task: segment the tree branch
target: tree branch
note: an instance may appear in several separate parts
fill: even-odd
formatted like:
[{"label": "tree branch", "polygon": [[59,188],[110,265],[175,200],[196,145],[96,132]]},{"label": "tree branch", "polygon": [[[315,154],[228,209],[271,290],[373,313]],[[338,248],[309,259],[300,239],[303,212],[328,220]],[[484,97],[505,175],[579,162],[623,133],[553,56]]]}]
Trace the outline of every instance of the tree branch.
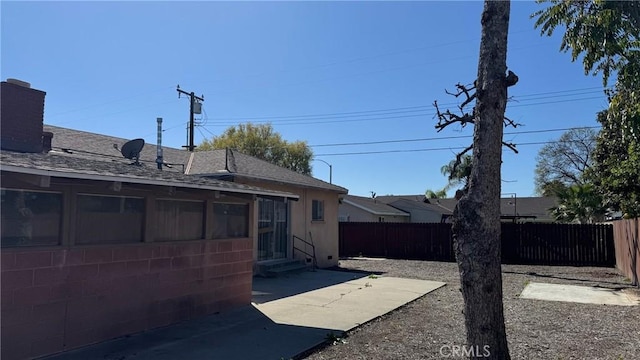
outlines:
[{"label": "tree branch", "polygon": [[439,120],[435,127],[437,130],[439,132],[446,127],[454,123],[460,123],[462,127],[469,123],[475,123],[474,116],[470,113],[465,113],[463,112],[459,115],[452,113],[448,109],[444,112],[440,111],[437,101],[434,101],[434,106],[436,109],[436,115]]},{"label": "tree branch", "polygon": [[477,94],[476,92],[471,93],[471,91],[476,89],[475,83],[472,85],[463,85],[459,83],[455,85],[459,92],[455,93],[452,93],[444,89],[447,94],[455,96],[456,98],[464,94],[466,98],[459,107],[460,110],[463,111],[463,108],[471,102],[476,98]]},{"label": "tree branch", "polygon": [[[469,112],[463,109],[475,100],[477,96],[476,81],[472,84],[466,85],[459,83],[455,85],[457,92],[451,92],[445,89],[445,93],[453,96],[457,98],[464,95],[465,99],[458,107],[460,115],[452,113],[448,108],[446,111],[441,111],[436,100],[433,104],[436,110],[436,114],[438,121],[435,127],[438,133],[446,127],[455,123],[460,123],[463,128],[468,124],[475,124],[476,106]],[[504,78],[504,84],[506,88],[514,85],[518,82],[518,76],[510,70]],[[456,155],[456,159],[452,168],[451,174],[455,173],[456,169],[461,163],[463,155],[472,150],[473,144]],[[516,128],[523,125],[510,119],[505,116],[503,120],[505,127],[509,126]],[[517,154],[516,144],[504,142],[501,143]]]},{"label": "tree branch", "polygon": [[454,174],[456,173],[458,167],[462,162],[462,157],[473,148],[473,145],[470,145],[462,151],[457,154],[456,156],[456,160],[454,163],[450,173],[450,177]]},{"label": "tree branch", "polygon": [[514,121],[505,116],[504,119],[504,125],[505,127],[510,126],[514,127],[512,128],[517,128],[518,126],[522,126],[522,124],[514,122]]},{"label": "tree branch", "polygon": [[519,153],[517,149],[515,144],[511,143],[509,143],[502,141],[502,144],[510,149],[515,153],[517,154]]}]

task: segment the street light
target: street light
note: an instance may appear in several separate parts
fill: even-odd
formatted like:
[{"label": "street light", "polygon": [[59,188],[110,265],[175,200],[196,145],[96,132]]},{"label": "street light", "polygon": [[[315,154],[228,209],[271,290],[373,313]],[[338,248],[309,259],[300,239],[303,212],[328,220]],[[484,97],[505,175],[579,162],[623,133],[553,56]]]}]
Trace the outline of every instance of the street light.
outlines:
[{"label": "street light", "polygon": [[316,161],[319,161],[324,163],[329,166],[330,172],[330,184],[332,184],[332,165],[325,161],[320,159],[315,158]]}]

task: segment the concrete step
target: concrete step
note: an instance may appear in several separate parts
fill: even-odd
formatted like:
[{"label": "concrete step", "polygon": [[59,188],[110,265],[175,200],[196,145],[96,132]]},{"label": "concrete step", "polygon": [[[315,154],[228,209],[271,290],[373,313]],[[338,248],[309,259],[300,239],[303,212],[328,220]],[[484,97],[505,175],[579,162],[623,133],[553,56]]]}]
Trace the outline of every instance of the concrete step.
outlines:
[{"label": "concrete step", "polygon": [[260,264],[258,266],[258,271],[257,275],[265,277],[275,277],[282,276],[287,274],[300,272],[305,271],[310,269],[309,265],[307,265],[304,261],[295,259],[283,259],[283,260]]}]

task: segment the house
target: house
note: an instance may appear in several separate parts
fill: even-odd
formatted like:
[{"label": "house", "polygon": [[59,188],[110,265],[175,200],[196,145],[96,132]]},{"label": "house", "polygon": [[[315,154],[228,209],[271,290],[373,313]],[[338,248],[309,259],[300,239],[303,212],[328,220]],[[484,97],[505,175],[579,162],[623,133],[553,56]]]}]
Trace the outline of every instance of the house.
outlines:
[{"label": "house", "polygon": [[[227,149],[189,152],[175,148],[163,147],[163,161],[172,167],[163,166],[163,172],[174,172],[258,187],[275,191],[291,193],[297,197],[297,201],[289,201],[283,197],[258,196],[254,217],[258,220],[252,225],[257,227],[254,248],[255,272],[260,264],[282,259],[308,259],[315,249],[315,256],[318,266],[324,268],[338,265],[338,205],[340,198],[347,194],[347,189],[290,170],[233,150]],[[123,158],[119,151],[114,149],[114,144],[123,144],[125,139],[53,126],[45,125],[44,130],[53,134],[52,151],[72,156],[87,158],[98,158],[110,161]],[[140,161],[156,167],[157,149],[156,145],[148,144],[143,149],[140,155]]]},{"label": "house", "polygon": [[448,222],[452,214],[451,210],[442,206],[422,201],[417,201],[401,198],[389,202],[388,205],[410,214],[411,223],[433,223]]},{"label": "house", "polygon": [[[440,199],[429,199],[422,195],[389,195],[376,197],[382,202],[399,209],[412,214],[411,222],[424,222],[421,220],[437,220],[439,211],[443,222],[448,222],[450,217],[453,213],[457,200],[452,198]],[[503,221],[530,222],[553,222],[554,220],[550,213],[549,209],[557,206],[557,199],[553,197],[518,197],[514,196],[510,197],[501,198],[501,217]]]},{"label": "house", "polygon": [[[292,235],[315,241],[322,266],[337,262],[337,198],[347,190],[307,177],[303,180],[285,171],[254,163],[247,165],[274,173],[267,183],[271,188],[256,186],[261,181],[240,165],[226,168],[224,176],[189,175],[205,164],[198,161],[197,154],[165,147],[163,170],[157,169],[155,146],[145,146],[138,155],[140,166],[121,156],[123,139],[43,125],[45,93],[18,81],[1,82],[1,139],[0,162],[2,218],[1,229],[1,358],[20,359],[43,356],[221,311],[250,303],[253,272],[257,258],[294,257]],[[279,233],[287,233],[286,246],[274,240]],[[243,158],[234,154],[222,156],[225,160]],[[259,255],[260,241],[264,241],[265,254]],[[308,237],[302,231],[313,234]]]},{"label": "house", "polygon": [[447,222],[453,211],[437,204],[431,204],[424,201],[424,196],[415,197],[411,196],[402,197],[384,196],[373,198],[348,195],[344,197],[339,209],[339,217],[341,222],[402,222],[425,223]]},{"label": "house", "polygon": [[[518,197],[514,196],[512,197],[501,198],[501,217],[502,221],[522,222],[553,222],[554,220],[551,214],[550,209],[557,206],[557,199],[554,197]],[[457,200],[453,199],[426,199],[431,203],[449,209],[454,210]]]},{"label": "house", "polygon": [[345,195],[339,207],[339,218],[341,222],[411,222],[410,214],[406,212],[389,205],[374,198],[365,197],[350,195]]}]

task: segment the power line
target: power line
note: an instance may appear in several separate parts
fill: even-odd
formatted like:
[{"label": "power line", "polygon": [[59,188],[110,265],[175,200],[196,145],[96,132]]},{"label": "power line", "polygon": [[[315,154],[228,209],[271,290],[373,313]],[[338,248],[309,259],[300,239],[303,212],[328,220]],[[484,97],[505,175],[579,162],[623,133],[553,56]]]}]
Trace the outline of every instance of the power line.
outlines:
[{"label": "power line", "polygon": [[[458,136],[453,136],[437,137],[417,139],[383,140],[379,141],[365,142],[341,143],[325,144],[309,145],[309,147],[322,147],[368,145],[408,142],[446,140],[455,139],[472,138],[474,135],[460,135]],[[442,150],[461,150],[467,147],[443,147],[441,148],[397,150],[386,150],[342,153],[320,154],[313,156],[327,156],[348,155],[371,154],[402,152],[435,151]],[[562,128],[521,131],[505,132],[504,135],[516,135],[565,131],[585,129],[597,129],[602,127],[600,126],[584,126],[580,127]],[[554,143],[564,142],[559,140],[551,140],[544,142],[540,142],[518,143],[517,146],[522,145],[528,145]],[[199,127],[208,132],[213,136],[217,136],[205,127]],[[268,147],[265,149],[270,149],[273,147]],[[566,142],[573,142],[571,141],[563,141]]]},{"label": "power line", "polygon": [[[427,113],[424,113],[409,115],[387,116],[381,117],[373,117],[358,119],[348,119],[350,118],[343,119],[340,117],[328,117],[323,119],[337,119],[335,120],[328,120],[314,119],[304,120],[304,119],[284,121],[256,121],[251,123],[260,124],[268,123],[271,124],[276,124],[280,126],[291,125],[305,125],[320,124],[339,123],[356,122],[373,121],[397,119],[416,117],[433,117],[437,114],[434,112]],[[588,100],[601,99],[601,96],[590,97],[541,102],[525,104],[517,104],[508,106],[508,108],[542,105]],[[219,122],[216,124],[210,126],[231,126],[247,122],[227,122],[223,123]]]},{"label": "power line", "polygon": [[[327,156],[340,156],[363,155],[380,154],[397,153],[424,152],[450,150],[463,150],[467,147],[442,147],[440,148],[411,149],[399,150],[391,150],[369,151],[358,152],[338,153],[316,154],[315,153],[314,157]],[[543,145],[545,144],[567,142],[568,143],[579,141],[565,141],[555,140],[553,141],[536,142],[520,143],[516,144],[516,146]]]},{"label": "power line", "polygon": [[[325,147],[348,146],[366,145],[383,144],[393,143],[414,142],[427,141],[446,140],[453,139],[472,138],[474,135],[461,135],[457,136],[433,137],[428,138],[406,139],[363,142],[340,143],[326,144],[309,145],[309,147]],[[578,129],[594,129],[602,127],[600,126],[590,126],[588,127],[560,128],[556,129],[548,129],[524,131],[505,132],[504,135],[516,135],[523,134],[542,133],[573,130]]]},{"label": "power line", "polygon": [[[433,104],[427,104],[423,105],[419,105],[406,107],[389,108],[372,110],[368,110],[345,112],[311,114],[296,115],[272,116],[244,117],[211,118],[214,120],[221,120],[225,121],[236,120],[275,120],[292,119],[315,118],[334,118],[340,116],[354,115],[371,113],[404,112],[418,111],[425,108],[432,110],[433,108]],[[534,97],[544,95],[560,94],[572,92],[583,92],[589,90],[595,90],[584,93],[560,95],[565,96],[581,95],[603,91],[602,87],[587,87],[589,88],[573,89],[520,95],[515,96],[518,99],[523,98]],[[457,102],[452,102],[448,103],[442,103],[441,106],[454,106],[460,104]]]}]

